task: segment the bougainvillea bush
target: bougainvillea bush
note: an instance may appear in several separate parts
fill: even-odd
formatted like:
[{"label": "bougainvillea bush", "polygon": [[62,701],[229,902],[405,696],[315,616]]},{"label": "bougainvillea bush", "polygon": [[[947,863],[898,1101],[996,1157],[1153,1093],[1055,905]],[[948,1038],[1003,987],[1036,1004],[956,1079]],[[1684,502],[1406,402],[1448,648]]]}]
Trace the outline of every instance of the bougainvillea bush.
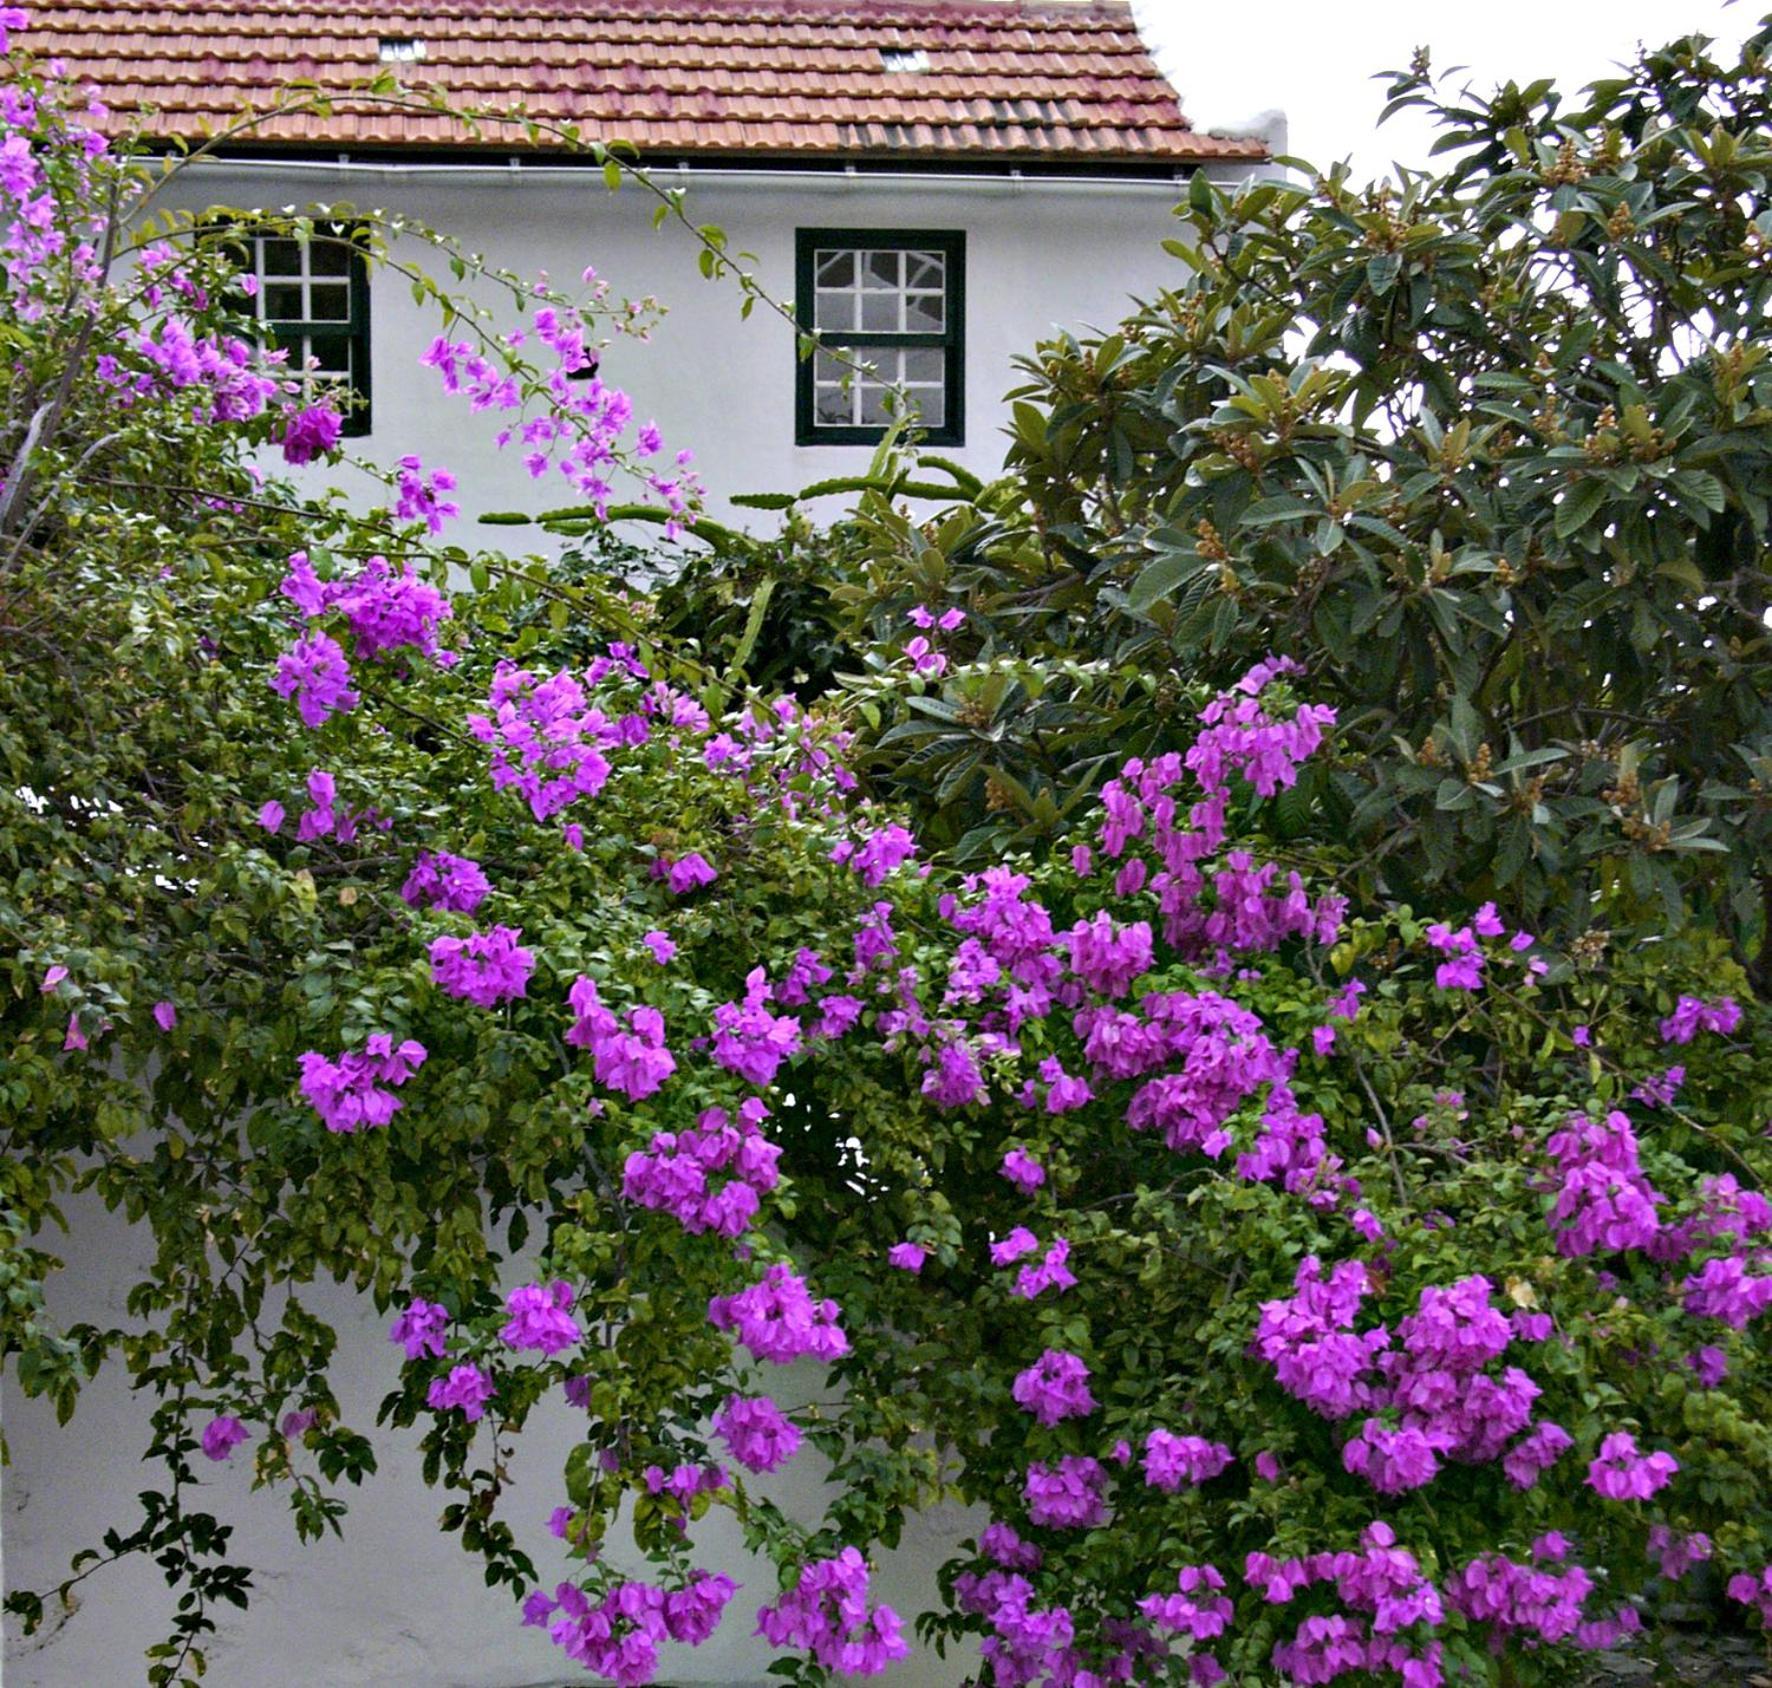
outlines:
[{"label": "bougainvillea bush", "polygon": [[[777,1571],[758,1629],[795,1680],[886,1672],[916,1644],[959,1647],[993,1683],[1552,1681],[1596,1648],[1652,1644],[1669,1620],[1751,1626],[1772,1612],[1772,1440],[1764,1427],[1769,1068],[1762,1015],[1720,941],[1556,948],[1478,906],[1352,907],[1343,851],[1274,842],[1273,807],[1338,750],[1335,719],[1289,662],[1268,658],[1200,706],[1187,749],[1124,764],[1057,853],[958,876],[856,785],[843,724],[732,686],[645,640],[645,606],[556,587],[538,567],[450,553],[445,480],[403,465],[384,511],[356,516],[249,470],[249,448],[329,454],[332,426],[228,328],[228,278],[170,242],[152,267],[108,276],[77,221],[130,178],[25,74],[15,79],[9,498],[0,529],[0,858],[6,863],[6,1346],[24,1390],[52,1395],[79,1435],[78,1386],[101,1364],[126,1368],[163,1478],[70,1575],[143,1551],[181,1591],[150,1679],[193,1680],[214,1603],[249,1599],[252,1578],[199,1498],[210,1462],[246,1462],[309,1537],[336,1527],[382,1436],[419,1434],[451,1528],[573,1664],[636,1685],[721,1625],[735,1580],[698,1551],[699,1520],[728,1507]],[[55,1329],[40,1300],[55,1203],[90,1189],[155,1238],[124,1327]],[[576,473],[649,460],[654,442],[569,408],[564,374],[499,375],[509,345],[443,339],[431,361],[473,401],[571,427]],[[380,1430],[343,1421],[329,1378],[338,1339],[305,1302],[316,1277],[354,1284],[384,1308],[405,1368]],[[990,1517],[943,1572],[940,1610],[896,1614],[872,1595],[869,1558],[921,1504],[957,1496]],[[544,1399],[584,1415],[550,1512],[506,1494],[508,1449]],[[818,1456],[831,1479],[823,1516],[787,1516],[756,1480]],[[905,672],[940,660],[967,611],[920,604]],[[829,1367],[822,1405],[786,1409],[771,1382],[797,1359]],[[544,339],[568,370],[584,347],[553,316]],[[30,1622],[61,1594],[12,1592]]]}]

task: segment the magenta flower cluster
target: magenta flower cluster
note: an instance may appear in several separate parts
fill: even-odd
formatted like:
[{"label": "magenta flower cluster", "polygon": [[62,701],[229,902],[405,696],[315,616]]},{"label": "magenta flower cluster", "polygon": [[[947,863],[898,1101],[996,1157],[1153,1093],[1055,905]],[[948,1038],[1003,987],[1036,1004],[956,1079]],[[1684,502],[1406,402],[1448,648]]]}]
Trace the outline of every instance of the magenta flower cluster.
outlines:
[{"label": "magenta flower cluster", "polygon": [[575,1297],[570,1284],[558,1281],[549,1286],[534,1284],[522,1286],[512,1291],[507,1299],[508,1320],[500,1332],[500,1340],[513,1349],[532,1349],[549,1356],[582,1342],[584,1334],[569,1311]]},{"label": "magenta flower cluster", "polygon": [[408,1038],[396,1046],[389,1034],[371,1034],[361,1051],[342,1053],[333,1061],[316,1051],[305,1052],[300,1059],[302,1093],[330,1131],[344,1134],[387,1125],[402,1106],[402,1099],[394,1092],[408,1081],[428,1057],[424,1046]]},{"label": "magenta flower cluster", "polygon": [[917,848],[913,835],[900,824],[891,823],[868,835],[860,841],[845,838],[830,850],[829,857],[835,864],[849,866],[869,887],[879,887],[893,871],[915,856]]},{"label": "magenta flower cluster", "polygon": [[1617,1431],[1607,1435],[1602,1442],[1597,1456],[1588,1466],[1588,1484],[1605,1498],[1619,1501],[1646,1500],[1665,1488],[1679,1468],[1678,1460],[1664,1451],[1643,1454],[1631,1432]]},{"label": "magenta flower cluster", "polygon": [[979,1551],[998,1566],[981,1574],[968,1571],[955,1578],[954,1593],[959,1608],[982,1619],[989,1632],[981,1643],[981,1654],[999,1688],[1024,1688],[1043,1679],[1066,1682],[1090,1677],[1074,1644],[1075,1624],[1072,1612],[1063,1606],[1043,1607],[1036,1604],[1034,1585],[1020,1572],[1039,1568],[1042,1556],[1038,1547],[1022,1542],[1006,1524],[992,1524],[979,1537]]},{"label": "magenta flower cluster", "polygon": [[569,990],[568,1001],[576,1020],[564,1036],[567,1044],[590,1050],[597,1082],[638,1102],[657,1092],[676,1069],[676,1059],[665,1045],[666,1032],[662,1012],[644,1004],[629,1009],[625,1028],[619,1016],[602,1004],[596,981],[580,975]]},{"label": "magenta flower cluster", "polygon": [[717,871],[700,852],[690,852],[679,856],[658,859],[653,867],[654,876],[664,879],[670,892],[677,896],[686,896],[715,882],[718,877]]},{"label": "magenta flower cluster", "polygon": [[655,1134],[647,1150],[630,1153],[623,1171],[623,1196],[654,1211],[669,1211],[690,1234],[712,1233],[734,1239],[749,1229],[763,1197],[777,1186],[780,1148],[763,1136],[760,1127],[768,1112],[760,1100],[752,1097],[739,1105],[736,1120],[719,1107],[703,1110],[693,1131]]},{"label": "magenta flower cluster", "polygon": [[157,326],[136,334],[131,349],[140,361],[140,373],[129,375],[109,353],[98,360],[98,380],[115,388],[120,396],[137,397],[152,393],[181,394],[189,400],[190,415],[203,424],[242,422],[260,414],[284,391],[284,379],[266,372],[267,362],[244,341],[230,334],[195,334],[185,322],[169,317]]},{"label": "magenta flower cluster", "polygon": [[443,1358],[446,1350],[446,1331],[450,1321],[447,1308],[415,1297],[396,1320],[390,1331],[390,1340],[402,1346],[409,1362],[424,1357]]},{"label": "magenta flower cluster", "polygon": [[748,974],[743,1002],[727,1002],[716,1007],[712,1054],[716,1063],[759,1087],[771,1084],[783,1063],[802,1048],[801,1023],[791,1014],[775,1014],[768,1006],[775,993],[760,967]]},{"label": "magenta flower cluster", "polygon": [[477,1422],[484,1414],[486,1405],[496,1393],[492,1380],[481,1368],[471,1363],[455,1365],[446,1376],[433,1379],[427,1391],[427,1403],[435,1412],[460,1408],[468,1422]]},{"label": "magenta flower cluster", "polygon": [[1319,1260],[1310,1256],[1298,1267],[1293,1297],[1263,1303],[1254,1347],[1275,1369],[1276,1381],[1326,1419],[1340,1420],[1360,1411],[1368,1415],[1343,1449],[1343,1465],[1383,1494],[1393,1495],[1424,1486],[1435,1478],[1443,1460],[1476,1465],[1500,1460],[1515,1487],[1527,1488],[1571,1443],[1561,1426],[1531,1421],[1540,1386],[1517,1365],[1491,1370],[1516,1340],[1532,1341],[1548,1333],[1534,1321],[1517,1325],[1491,1303],[1493,1287],[1481,1274],[1422,1290],[1416,1311],[1399,1321],[1394,1332],[1383,1324],[1359,1333],[1353,1327],[1373,1284],[1361,1261],[1342,1262],[1324,1276]]},{"label": "magenta flower cluster", "polygon": [[434,939],[429,949],[433,980],[442,991],[485,1008],[525,996],[528,979],[534,965],[534,953],[520,945],[521,930],[498,924],[488,932],[474,932],[465,939],[447,935]]},{"label": "magenta flower cluster", "polygon": [[1197,1486],[1221,1474],[1233,1463],[1233,1453],[1228,1446],[1191,1434],[1178,1435],[1158,1427],[1146,1439],[1143,1467],[1146,1483],[1171,1494],[1186,1486]]},{"label": "magenta flower cluster", "polygon": [[[373,810],[355,811],[338,804],[335,776],[325,770],[313,769],[305,782],[310,804],[298,817],[296,837],[298,843],[308,843],[324,838],[333,838],[340,844],[348,844],[355,839],[361,826],[373,823],[386,830],[390,823],[384,818],[378,818]],[[274,799],[263,804],[258,812],[258,822],[268,833],[277,834],[281,829],[287,816],[284,804]]]},{"label": "magenta flower cluster", "polygon": [[1051,1462],[1031,1461],[1024,1478],[1023,1496],[1030,1521],[1035,1525],[1062,1529],[1090,1527],[1103,1521],[1107,1515],[1105,1496],[1107,1472],[1094,1456],[1066,1454]]},{"label": "magenta flower cluster", "polygon": [[[606,752],[619,743],[634,742],[637,733],[590,703],[584,683],[563,669],[546,680],[507,662],[500,664],[490,688],[487,712],[469,714],[467,725],[474,737],[491,748],[491,779],[496,790],[515,790],[528,804],[536,821],[546,821],[582,798],[595,797],[609,778],[612,766]],[[647,731],[643,718],[634,717],[639,736]]]},{"label": "magenta flower cluster", "polygon": [[310,728],[322,727],[333,714],[347,712],[360,702],[360,694],[350,685],[351,671],[342,648],[325,633],[314,633],[299,639],[280,656],[269,684],[283,698],[293,698],[302,722]]},{"label": "magenta flower cluster", "polygon": [[294,553],[289,560],[289,569],[280,590],[309,621],[330,613],[342,616],[351,630],[355,658],[368,661],[395,651],[411,650],[445,667],[455,662],[454,654],[439,650],[436,641],[438,625],[453,616],[453,608],[446,594],[420,579],[410,561],[396,572],[383,555],[371,556],[357,575],[338,581],[321,581],[305,551]]},{"label": "magenta flower cluster", "polygon": [[947,670],[948,658],[936,642],[927,636],[932,631],[954,632],[965,623],[966,614],[956,606],[939,612],[921,604],[907,612],[907,620],[920,631],[904,642],[903,653],[910,661],[916,674],[925,678],[937,678]]},{"label": "magenta flower cluster", "polygon": [[680,1513],[685,1513],[696,1496],[715,1492],[727,1486],[727,1475],[719,1465],[684,1464],[668,1469],[656,1464],[644,1468],[642,1481],[648,1493],[654,1496],[668,1497],[676,1502]]},{"label": "magenta flower cluster", "polygon": [[773,1646],[803,1648],[819,1665],[844,1675],[875,1675],[909,1652],[896,1614],[886,1605],[869,1608],[870,1576],[866,1561],[855,1547],[845,1547],[833,1558],[805,1563],[794,1588],[760,1610],[757,1629]]},{"label": "magenta flower cluster", "polygon": [[1726,1592],[1731,1601],[1748,1606],[1757,1612],[1763,1627],[1772,1630],[1772,1565],[1768,1565],[1756,1573],[1739,1573],[1729,1579]]},{"label": "magenta flower cluster", "polygon": [[[587,311],[605,307],[609,285],[587,267],[583,279],[593,290],[585,308],[554,302],[535,309],[529,327],[506,335],[506,345],[519,347],[532,337],[555,353],[555,365],[532,391],[471,342],[437,336],[420,359],[438,372],[445,393],[466,395],[474,411],[524,412],[529,396],[541,399],[542,409],[514,421],[496,436],[501,449],[515,442],[527,448],[521,461],[532,478],[541,478],[552,465],[606,519],[613,488],[610,479],[635,412],[629,395],[601,380]],[[674,472],[644,471],[644,482],[669,514],[664,537],[675,539],[701,493],[686,450],[675,454]],[[634,461],[655,457],[664,449],[660,432],[650,422],[637,429],[631,451]],[[624,321],[630,332],[644,332],[637,325]]]},{"label": "magenta flower cluster", "polygon": [[[372,557],[358,575],[347,581],[325,582],[318,578],[306,553],[294,553],[281,590],[309,621],[335,611],[349,623],[358,660],[367,660],[391,650],[410,648],[446,666],[455,660],[453,653],[437,650],[434,626],[453,612],[446,595],[418,579],[410,563],[396,574],[383,556]],[[269,684],[282,696],[294,699],[303,723],[315,729],[335,714],[351,710],[362,700],[351,684],[352,672],[344,649],[327,632],[311,628],[280,656]]]},{"label": "magenta flower cluster", "polygon": [[1733,1034],[1739,1025],[1742,1017],[1740,1006],[1732,997],[1724,996],[1708,1001],[1683,994],[1678,1000],[1674,1012],[1660,1022],[1659,1030],[1663,1043],[1688,1044],[1701,1032],[1727,1036]]},{"label": "magenta flower cluster", "polygon": [[1444,1618],[1442,1599],[1413,1554],[1397,1546],[1393,1530],[1382,1522],[1374,1522],[1361,1534],[1359,1550],[1279,1560],[1260,1552],[1247,1556],[1244,1578],[1271,1605],[1286,1605],[1316,1583],[1331,1587],[1342,1610],[1305,1618],[1290,1639],[1274,1646],[1272,1662],[1295,1685],[1324,1684],[1346,1674],[1396,1672],[1405,1688],[1439,1688],[1444,1679],[1439,1641],[1414,1644],[1404,1636],[1418,1627],[1430,1629]]},{"label": "magenta flower cluster", "polygon": [[1560,1254],[1579,1256],[1645,1247],[1661,1228],[1656,1209],[1665,1199],[1652,1188],[1640,1165],[1638,1141],[1628,1116],[1615,1109],[1602,1121],[1575,1114],[1546,1143],[1546,1153],[1559,1167],[1559,1182],[1551,1217]]},{"label": "magenta flower cluster", "polygon": [[672,1591],[632,1581],[619,1581],[596,1602],[573,1583],[560,1583],[551,1597],[539,1589],[528,1595],[523,1607],[525,1625],[543,1628],[567,1658],[622,1688],[639,1688],[652,1681],[658,1669],[660,1644],[670,1640],[697,1647],[714,1633],[737,1585],[727,1576],[699,1571],[692,1573],[682,1588]]},{"label": "magenta flower cluster", "polygon": [[[1580,1565],[1554,1571],[1543,1564],[1523,1564],[1500,1554],[1483,1554],[1457,1570],[1445,1584],[1446,1603],[1467,1619],[1486,1626],[1496,1646],[1517,1635],[1536,1645],[1567,1642],[1591,1651],[1614,1647],[1641,1627],[1635,1608],[1623,1606],[1610,1618],[1584,1618],[1585,1603],[1597,1584]],[[1541,1555],[1555,1564],[1561,1557],[1561,1543],[1540,1541]]]},{"label": "magenta flower cluster", "polygon": [[[1176,1593],[1150,1596],[1140,1601],[1139,1609],[1156,1628],[1197,1641],[1209,1641],[1225,1632],[1233,1612],[1232,1602],[1223,1592],[1227,1583],[1214,1565],[1186,1566],[1178,1572]],[[1195,1682],[1222,1680],[1218,1677],[1203,1677],[1196,1668],[1194,1675]]]},{"label": "magenta flower cluster", "polygon": [[[1071,1250],[1068,1239],[1061,1237],[1054,1240],[1038,1262],[1021,1267],[1017,1274],[1013,1292],[1019,1298],[1033,1300],[1048,1289],[1061,1293],[1075,1286],[1078,1280],[1068,1264]],[[1013,1236],[1027,1235],[1019,1226]]]},{"label": "magenta flower cluster", "polygon": [[766,1473],[776,1470],[797,1454],[803,1434],[769,1397],[748,1397],[732,1394],[712,1420],[712,1429],[726,1444],[734,1460],[753,1472]]},{"label": "magenta flower cluster", "polygon": [[440,533],[445,521],[460,515],[459,505],[443,495],[454,490],[457,484],[454,474],[440,466],[427,474],[418,455],[407,454],[399,459],[396,469],[396,485],[397,497],[393,513],[396,520],[421,521],[432,535]]},{"label": "magenta flower cluster", "polygon": [[930,1252],[921,1245],[909,1241],[905,1241],[889,1246],[887,1253],[888,1264],[894,1268],[915,1275],[920,1274]]},{"label": "magenta flower cluster", "polygon": [[284,432],[280,443],[285,461],[297,467],[332,453],[339,442],[343,421],[337,411],[325,404],[286,409],[284,419]]},{"label": "magenta flower cluster", "polygon": [[230,1415],[221,1415],[212,1420],[204,1429],[200,1439],[202,1452],[210,1461],[223,1462],[229,1459],[234,1448],[249,1439],[249,1434],[238,1418]]},{"label": "magenta flower cluster", "polygon": [[782,1365],[808,1355],[824,1361],[837,1360],[849,1351],[849,1341],[838,1322],[840,1309],[832,1299],[814,1299],[803,1279],[788,1265],[780,1263],[768,1267],[762,1280],[734,1294],[711,1298],[708,1311],[709,1321],[718,1329],[729,1332],[758,1359]]},{"label": "magenta flower cluster", "polygon": [[1051,1426],[1066,1418],[1087,1416],[1095,1410],[1097,1405],[1088,1387],[1089,1369],[1081,1359],[1065,1351],[1047,1349],[1036,1362],[1017,1375],[1012,1386],[1012,1398],[1041,1425]]},{"label": "magenta flower cluster", "polygon": [[479,864],[470,858],[443,852],[420,851],[400,892],[402,899],[411,906],[432,908],[472,915],[491,890],[491,886]]}]

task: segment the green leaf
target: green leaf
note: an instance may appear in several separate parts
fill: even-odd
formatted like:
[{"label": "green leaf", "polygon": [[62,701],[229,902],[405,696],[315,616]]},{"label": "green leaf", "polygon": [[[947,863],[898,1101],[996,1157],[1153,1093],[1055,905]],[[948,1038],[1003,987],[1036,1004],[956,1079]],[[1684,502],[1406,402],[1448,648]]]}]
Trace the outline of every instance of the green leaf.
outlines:
[{"label": "green leaf", "polygon": [[1204,560],[1195,553],[1170,552],[1154,559],[1142,569],[1127,594],[1128,607],[1135,613],[1143,613],[1160,600],[1168,597],[1181,585],[1205,568]]},{"label": "green leaf", "polygon": [[1605,502],[1609,489],[1604,482],[1596,478],[1587,478],[1575,483],[1564,495],[1556,507],[1552,529],[1558,539],[1566,539],[1587,525]]},{"label": "green leaf", "polygon": [[775,577],[768,577],[758,586],[752,598],[742,634],[729,662],[728,679],[734,679],[741,674],[755,647],[776,583]]}]

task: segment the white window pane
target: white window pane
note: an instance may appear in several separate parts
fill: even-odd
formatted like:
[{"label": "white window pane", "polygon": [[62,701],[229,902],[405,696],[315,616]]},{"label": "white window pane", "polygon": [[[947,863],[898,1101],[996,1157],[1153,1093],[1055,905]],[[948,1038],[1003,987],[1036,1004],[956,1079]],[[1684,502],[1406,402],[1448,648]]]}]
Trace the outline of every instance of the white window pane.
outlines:
[{"label": "white window pane", "polygon": [[815,388],[814,414],[817,425],[848,425],[853,419],[853,397],[838,387],[820,386]]},{"label": "white window pane", "polygon": [[818,385],[841,385],[849,374],[852,366],[829,353],[820,351],[814,355],[813,381]]},{"label": "white window pane", "polygon": [[853,292],[833,292],[821,290],[815,294],[815,326],[821,329],[852,330],[856,327],[856,305],[858,296]]},{"label": "white window pane", "polygon": [[859,382],[857,388],[861,424],[865,426],[883,426],[892,419],[887,407],[888,388]]},{"label": "white window pane", "polygon": [[943,254],[930,252],[911,252],[906,254],[906,267],[905,286],[912,289],[940,290],[944,286],[945,274],[945,262]]},{"label": "white window pane", "polygon": [[818,288],[843,289],[854,287],[856,253],[851,251],[833,250],[820,250],[815,253],[815,277]]},{"label": "white window pane", "polygon": [[909,409],[914,412],[920,425],[929,428],[938,428],[944,425],[945,409],[945,393],[940,387],[911,386],[906,389],[906,402]]},{"label": "white window pane", "polygon": [[944,378],[945,366],[945,351],[940,348],[907,348],[902,352],[901,379],[907,383],[940,384]]},{"label": "white window pane", "polygon": [[913,332],[943,332],[945,325],[944,297],[939,294],[911,294],[906,297],[906,329]]},{"label": "white window pane", "polygon": [[861,309],[861,329],[872,332],[897,332],[902,330],[901,311],[902,297],[899,293],[870,292],[860,295]]},{"label": "white window pane", "polygon": [[901,285],[901,262],[903,254],[897,250],[869,251],[865,256],[866,260],[862,281],[863,289],[876,290],[897,290]]}]

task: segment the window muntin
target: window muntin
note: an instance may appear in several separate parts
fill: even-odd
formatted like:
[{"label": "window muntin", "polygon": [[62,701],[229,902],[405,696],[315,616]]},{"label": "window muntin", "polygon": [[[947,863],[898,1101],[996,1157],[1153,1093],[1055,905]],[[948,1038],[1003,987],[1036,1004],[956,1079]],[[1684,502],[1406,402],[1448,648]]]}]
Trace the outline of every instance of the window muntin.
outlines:
[{"label": "window muntin", "polygon": [[799,234],[799,321],[818,332],[823,346],[844,349],[850,359],[875,366],[867,373],[852,370],[848,359],[821,350],[799,364],[797,443],[876,443],[892,419],[886,403],[891,389],[900,387],[929,443],[958,444],[964,440],[961,398],[964,235],[956,231],[801,230]]},{"label": "window muntin", "polygon": [[916,405],[920,425],[932,431],[945,427],[945,355],[941,348],[891,348],[874,346],[865,349],[865,360],[874,367],[874,374],[855,373],[846,390],[843,378],[851,373],[846,364],[822,351],[815,353],[813,373],[815,420],[818,426],[856,426],[883,429],[891,419],[885,403],[891,387],[903,387],[907,400]]},{"label": "window muntin", "polygon": [[367,259],[351,242],[349,228],[318,225],[311,240],[280,233],[251,234],[251,272],[258,283],[253,310],[277,347],[287,352],[287,368],[303,377],[304,392],[311,398],[325,396],[342,408],[345,435],[362,436],[370,432],[369,296]]},{"label": "window muntin", "polygon": [[921,332],[941,333],[945,327],[946,257],[941,251],[831,249],[818,247],[814,252],[815,295],[814,322],[820,330],[900,333]]}]

